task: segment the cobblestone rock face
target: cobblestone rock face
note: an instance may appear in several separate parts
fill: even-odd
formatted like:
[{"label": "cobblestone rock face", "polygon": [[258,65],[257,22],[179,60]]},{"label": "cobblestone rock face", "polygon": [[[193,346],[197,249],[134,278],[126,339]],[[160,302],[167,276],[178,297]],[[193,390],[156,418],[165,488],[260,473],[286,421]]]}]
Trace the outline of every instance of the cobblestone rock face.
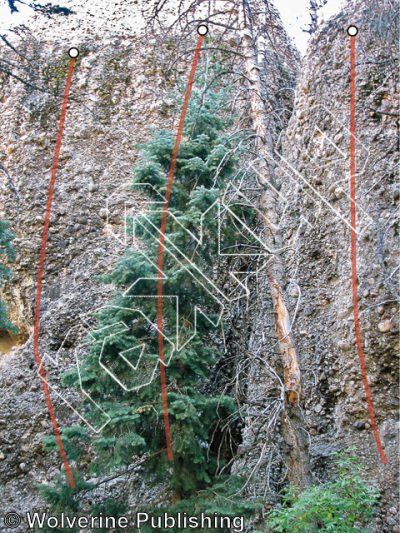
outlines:
[{"label": "cobblestone rock face", "polygon": [[[61,359],[55,364],[51,364],[71,329],[79,325],[82,316],[112,300],[114,287],[96,281],[95,276],[108,273],[127,246],[124,231],[124,218],[141,211],[146,199],[130,189],[133,176],[133,166],[139,155],[138,145],[150,137],[152,129],[172,128],[177,115],[168,96],[171,90],[161,72],[151,62],[152,42],[147,42],[148,54],[143,58],[143,40],[133,35],[118,39],[110,33],[103,39],[86,39],[75,43],[83,54],[75,65],[54,193],[46,251],[40,318],[39,353],[46,361],[45,366],[57,420],[60,427],[81,423],[76,414],[61,399],[59,394],[74,407],[82,401],[81,394],[65,390],[60,381],[60,374],[74,367],[74,360]],[[16,234],[15,245],[19,256],[12,266],[14,279],[3,287],[2,296],[10,306],[10,317],[20,330],[14,347],[0,358],[2,420],[0,421],[1,511],[43,509],[47,506],[38,496],[37,483],[50,483],[62,466],[59,455],[44,453],[42,437],[53,433],[33,351],[33,332],[37,278],[44,219],[65,81],[63,76],[58,97],[32,90],[12,78],[4,84],[1,97],[0,142],[1,165],[7,170],[17,194],[10,188],[5,172],[1,173],[1,218],[10,220],[10,230]],[[60,31],[62,44],[40,41],[40,53],[47,56],[53,72],[60,68],[65,77],[67,31]],[[92,453],[89,448],[86,460],[90,462]],[[72,333],[67,342],[75,342]]]},{"label": "cobblestone rock face", "polygon": [[[304,378],[303,395],[307,428],[311,438],[311,453],[318,463],[326,461],[325,452],[354,445],[371,478],[379,479],[386,503],[387,516],[373,526],[375,531],[397,531],[398,442],[398,384],[399,352],[398,335],[399,301],[395,279],[398,260],[398,154],[396,144],[399,111],[398,106],[399,89],[397,73],[393,66],[394,43],[388,29],[379,28],[371,16],[371,7],[362,6],[355,14],[348,9],[315,35],[304,58],[296,90],[295,109],[280,145],[281,156],[277,159],[282,186],[281,192],[289,201],[283,220],[286,243],[296,251],[287,255],[287,277],[299,285],[301,298],[296,290],[287,291],[292,310],[299,306],[294,327]],[[362,379],[354,326],[351,272],[350,189],[350,38],[345,30],[351,22],[359,27],[356,45],[356,204],[358,295],[361,335],[374,410],[388,465],[382,464],[372,431]],[[388,12],[382,12],[387,25],[389,20]],[[397,509],[393,516],[389,508]]]},{"label": "cobblestone rock face", "polygon": [[[299,69],[293,113],[275,148],[278,202],[286,271],[285,297],[291,312],[292,327],[302,374],[302,403],[309,440],[313,474],[316,482],[325,482],[333,472],[332,452],[354,447],[369,479],[377,481],[382,493],[383,515],[369,524],[370,531],[398,531],[399,401],[398,392],[399,344],[399,298],[395,280],[398,262],[398,171],[399,155],[397,150],[399,85],[394,58],[396,54],[389,12],[383,12],[384,23],[378,24],[381,6],[370,1],[368,8],[360,3],[349,7],[323,27],[313,36]],[[274,506],[274,493],[286,475],[281,453],[285,448],[279,413],[279,391],[283,376],[268,286],[261,274],[256,288],[258,301],[245,319],[239,318],[242,329],[251,331],[243,348],[250,355],[259,354],[249,366],[243,386],[248,414],[234,470],[252,472],[247,489],[249,498],[253,493],[269,498]],[[362,342],[371,394],[380,437],[388,463],[383,465],[374,438],[363,384],[354,324],[352,283],[350,197],[350,38],[346,30],[350,24],[356,24],[360,30],[356,40],[356,206],[358,299]]]},{"label": "cobblestone rock face", "polygon": [[[397,256],[399,185],[396,179],[399,87],[391,56],[391,46],[361,7],[350,21],[360,27],[356,48],[357,229],[358,292],[361,332],[374,408],[388,464],[382,466],[372,433],[362,381],[354,330],[351,276],[349,176],[350,144],[350,64],[349,11],[345,11],[314,35],[299,73],[294,112],[276,147],[276,167],[281,203],[281,220],[287,272],[287,299],[294,317],[293,328],[303,376],[303,401],[315,475],[323,482],[332,468],[328,453],[354,445],[370,477],[380,481],[384,514],[369,526],[373,532],[399,532],[397,493],[398,481],[398,296],[395,285]],[[108,273],[126,246],[123,228],[124,216],[140,212],[146,200],[130,189],[133,165],[138,159],[138,145],[151,135],[151,128],[174,128],[178,115],[169,97],[170,84],[159,67],[157,57],[143,52],[144,40],[134,35],[120,11],[109,27],[90,27],[92,2],[74,2],[72,10],[85,9],[84,25],[73,15],[56,24],[39,17],[30,27],[36,31],[42,54],[47,54],[53,84],[59,72],[65,75],[65,50],[70,42],[84,52],[75,67],[52,208],[45,263],[40,322],[40,354],[54,359],[69,331],[76,326],[80,316],[111,300],[114,288],[95,281],[95,276]],[[62,468],[59,456],[45,453],[41,437],[53,434],[33,353],[33,329],[36,283],[43,225],[63,91],[61,81],[58,97],[28,89],[12,78],[3,84],[0,101],[0,217],[10,220],[18,255],[12,284],[4,285],[4,298],[10,303],[10,316],[21,332],[12,351],[0,355],[1,418],[0,423],[0,512],[44,510],[46,505],[38,496],[37,483],[49,483]],[[79,423],[78,416],[56,394],[61,394],[73,406],[80,403],[81,394],[64,390],[58,375],[74,366],[74,361],[59,360],[59,365],[45,364],[57,418],[60,427]],[[247,426],[239,453],[252,468],[259,459],[262,449]],[[265,317],[271,310],[267,286],[257,305]],[[270,482],[269,457],[267,452],[259,474]],[[263,332],[255,330],[254,340],[272,334],[272,318]],[[248,382],[258,384],[263,378],[255,369]],[[10,188],[2,167],[8,171],[19,198]],[[89,464],[95,453],[89,447],[85,460]],[[259,400],[260,389],[247,391]],[[283,474],[277,465],[270,478]]]}]

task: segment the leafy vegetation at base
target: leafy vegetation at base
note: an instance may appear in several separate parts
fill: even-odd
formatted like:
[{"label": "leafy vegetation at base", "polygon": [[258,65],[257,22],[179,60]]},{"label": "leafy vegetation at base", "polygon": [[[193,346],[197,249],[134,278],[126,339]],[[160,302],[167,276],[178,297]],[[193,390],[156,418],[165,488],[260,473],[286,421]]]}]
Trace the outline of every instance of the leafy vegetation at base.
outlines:
[{"label": "leafy vegetation at base", "polygon": [[[267,518],[268,532],[281,533],[311,533],[319,531],[339,533],[351,533],[355,531],[354,523],[366,523],[372,518],[375,506],[379,503],[379,492],[374,483],[365,479],[363,475],[363,467],[359,462],[359,458],[351,454],[351,449],[345,453],[341,452],[331,454],[337,459],[338,471],[338,478],[320,485],[315,485],[298,495],[291,487],[285,495],[282,509],[273,511]],[[367,533],[367,529],[356,527],[357,531]]]}]

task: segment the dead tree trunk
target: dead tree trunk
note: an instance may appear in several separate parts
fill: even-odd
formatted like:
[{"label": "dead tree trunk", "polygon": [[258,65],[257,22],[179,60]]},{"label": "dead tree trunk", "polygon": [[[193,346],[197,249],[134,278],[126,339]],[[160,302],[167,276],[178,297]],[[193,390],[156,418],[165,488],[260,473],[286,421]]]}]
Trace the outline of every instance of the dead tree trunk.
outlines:
[{"label": "dead tree trunk", "polygon": [[[284,371],[284,380],[286,403],[282,413],[282,430],[284,439],[287,446],[285,452],[289,481],[299,490],[304,489],[311,481],[307,434],[304,429],[303,416],[300,406],[301,390],[301,373],[290,325],[290,316],[283,296],[284,266],[281,256],[277,251],[268,265],[268,281],[275,314],[275,324]],[[255,132],[257,136],[256,147],[261,161],[259,169],[260,181],[264,187],[260,201],[261,209],[266,220],[265,227],[265,241],[271,250],[279,250],[281,246],[276,194],[274,190],[266,185],[270,181],[275,182],[274,175],[273,152],[273,138],[267,124],[265,116],[265,106],[262,96],[261,83],[255,43],[249,23],[250,16],[248,4],[243,0],[243,8],[238,12],[241,23],[241,44],[245,61],[245,73],[249,84],[250,94],[251,115]]]}]

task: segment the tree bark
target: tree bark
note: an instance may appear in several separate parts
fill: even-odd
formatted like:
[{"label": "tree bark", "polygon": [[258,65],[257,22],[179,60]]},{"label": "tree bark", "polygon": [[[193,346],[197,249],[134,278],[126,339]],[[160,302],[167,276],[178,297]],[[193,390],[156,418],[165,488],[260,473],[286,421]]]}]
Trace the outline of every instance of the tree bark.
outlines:
[{"label": "tree bark", "polygon": [[[302,490],[311,483],[311,476],[307,434],[304,429],[303,415],[300,407],[301,391],[301,373],[290,325],[290,315],[283,296],[284,266],[281,256],[277,251],[268,265],[268,279],[272,302],[274,308],[275,324],[284,371],[284,381],[286,401],[282,414],[282,432],[286,445],[284,450],[288,472],[288,479],[298,490]],[[272,188],[267,186],[268,180],[275,184],[273,157],[273,138],[265,117],[265,104],[262,98],[260,71],[256,61],[257,54],[254,39],[248,22],[250,18],[249,5],[243,0],[243,8],[238,12],[241,23],[241,44],[245,61],[245,69],[250,91],[251,115],[255,132],[257,136],[257,150],[261,161],[259,169],[260,182],[265,186],[260,199],[260,207],[266,220],[265,227],[265,238],[267,246],[273,251],[281,249],[282,240],[280,235],[276,193]]]}]

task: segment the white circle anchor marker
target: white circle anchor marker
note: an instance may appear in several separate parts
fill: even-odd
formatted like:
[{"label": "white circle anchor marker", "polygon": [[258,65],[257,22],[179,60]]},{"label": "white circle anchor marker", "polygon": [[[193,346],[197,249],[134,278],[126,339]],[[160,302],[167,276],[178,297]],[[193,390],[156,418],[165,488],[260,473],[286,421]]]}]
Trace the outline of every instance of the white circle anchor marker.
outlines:
[{"label": "white circle anchor marker", "polygon": [[202,36],[206,35],[208,32],[208,26],[205,24],[200,24],[197,29],[198,34]]},{"label": "white circle anchor marker", "polygon": [[79,50],[75,47],[73,47],[68,50],[69,57],[74,59],[78,57],[79,55]]},{"label": "white circle anchor marker", "polygon": [[358,33],[358,28],[356,26],[352,25],[350,25],[347,29],[347,31],[348,35],[353,37],[357,35]]}]

